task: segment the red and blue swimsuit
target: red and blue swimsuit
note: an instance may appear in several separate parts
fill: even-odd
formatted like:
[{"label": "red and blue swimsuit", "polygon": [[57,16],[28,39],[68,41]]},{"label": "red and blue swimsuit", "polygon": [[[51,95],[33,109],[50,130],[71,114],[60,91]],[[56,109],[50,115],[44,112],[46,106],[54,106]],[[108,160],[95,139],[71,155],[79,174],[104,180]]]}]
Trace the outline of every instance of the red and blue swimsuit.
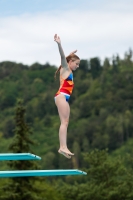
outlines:
[{"label": "red and blue swimsuit", "polygon": [[60,75],[60,87],[58,91],[55,95],[55,99],[57,96],[57,95],[62,94],[65,96],[67,102],[69,100],[70,96],[72,93],[72,92],[74,85],[73,79],[73,75],[71,72],[68,77],[65,79],[63,79]]}]

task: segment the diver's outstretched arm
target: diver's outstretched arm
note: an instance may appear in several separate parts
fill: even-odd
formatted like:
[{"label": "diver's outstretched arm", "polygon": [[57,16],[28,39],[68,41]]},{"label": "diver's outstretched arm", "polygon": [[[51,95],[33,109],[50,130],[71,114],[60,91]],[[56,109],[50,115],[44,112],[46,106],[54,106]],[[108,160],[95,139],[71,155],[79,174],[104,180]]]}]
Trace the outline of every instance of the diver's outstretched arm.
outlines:
[{"label": "diver's outstretched arm", "polygon": [[58,45],[59,51],[61,58],[61,65],[62,67],[67,69],[68,67],[68,66],[65,55],[63,49],[61,45],[61,41],[59,36],[56,35],[58,34],[55,34],[54,39],[54,41],[56,41]]}]

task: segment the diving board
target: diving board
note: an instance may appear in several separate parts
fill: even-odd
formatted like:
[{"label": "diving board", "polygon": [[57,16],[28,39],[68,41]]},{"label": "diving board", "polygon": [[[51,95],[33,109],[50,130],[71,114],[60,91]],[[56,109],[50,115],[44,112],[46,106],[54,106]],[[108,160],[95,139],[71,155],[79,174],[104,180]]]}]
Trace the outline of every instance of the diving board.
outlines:
[{"label": "diving board", "polygon": [[87,173],[83,171],[75,169],[63,170],[63,169],[61,170],[20,170],[14,171],[16,170],[12,171],[0,171],[0,178],[11,177],[22,177],[37,176],[53,176],[68,175],[86,175]]},{"label": "diving board", "polygon": [[0,161],[3,160],[41,160],[41,157],[38,156],[30,153],[4,153],[0,154]]}]

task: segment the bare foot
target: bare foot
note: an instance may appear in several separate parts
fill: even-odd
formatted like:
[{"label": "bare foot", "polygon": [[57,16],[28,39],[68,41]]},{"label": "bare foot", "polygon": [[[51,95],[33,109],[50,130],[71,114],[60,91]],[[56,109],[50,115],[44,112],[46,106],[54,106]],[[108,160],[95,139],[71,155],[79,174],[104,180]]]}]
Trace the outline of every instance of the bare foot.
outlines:
[{"label": "bare foot", "polygon": [[67,158],[70,159],[71,157],[71,156],[64,152],[62,152],[59,148],[58,153],[59,153],[63,155]]},{"label": "bare foot", "polygon": [[60,148],[59,150],[62,152],[72,156],[75,154],[73,153],[72,153],[66,148]]}]

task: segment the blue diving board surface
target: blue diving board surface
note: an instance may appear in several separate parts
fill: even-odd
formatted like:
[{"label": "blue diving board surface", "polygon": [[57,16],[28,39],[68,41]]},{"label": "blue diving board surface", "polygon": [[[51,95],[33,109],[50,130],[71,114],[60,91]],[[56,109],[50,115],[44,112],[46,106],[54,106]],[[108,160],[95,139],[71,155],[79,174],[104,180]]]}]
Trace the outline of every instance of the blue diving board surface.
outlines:
[{"label": "blue diving board surface", "polygon": [[41,157],[38,156],[30,153],[4,153],[0,154],[0,161],[5,160],[41,160]]},{"label": "blue diving board surface", "polygon": [[15,171],[17,170],[11,171],[0,171],[0,178],[11,177],[22,177],[37,176],[54,176],[69,175],[86,175],[87,173],[83,171],[77,169],[73,169],[65,170],[67,169],[63,170],[64,169],[60,170],[19,170]]}]

